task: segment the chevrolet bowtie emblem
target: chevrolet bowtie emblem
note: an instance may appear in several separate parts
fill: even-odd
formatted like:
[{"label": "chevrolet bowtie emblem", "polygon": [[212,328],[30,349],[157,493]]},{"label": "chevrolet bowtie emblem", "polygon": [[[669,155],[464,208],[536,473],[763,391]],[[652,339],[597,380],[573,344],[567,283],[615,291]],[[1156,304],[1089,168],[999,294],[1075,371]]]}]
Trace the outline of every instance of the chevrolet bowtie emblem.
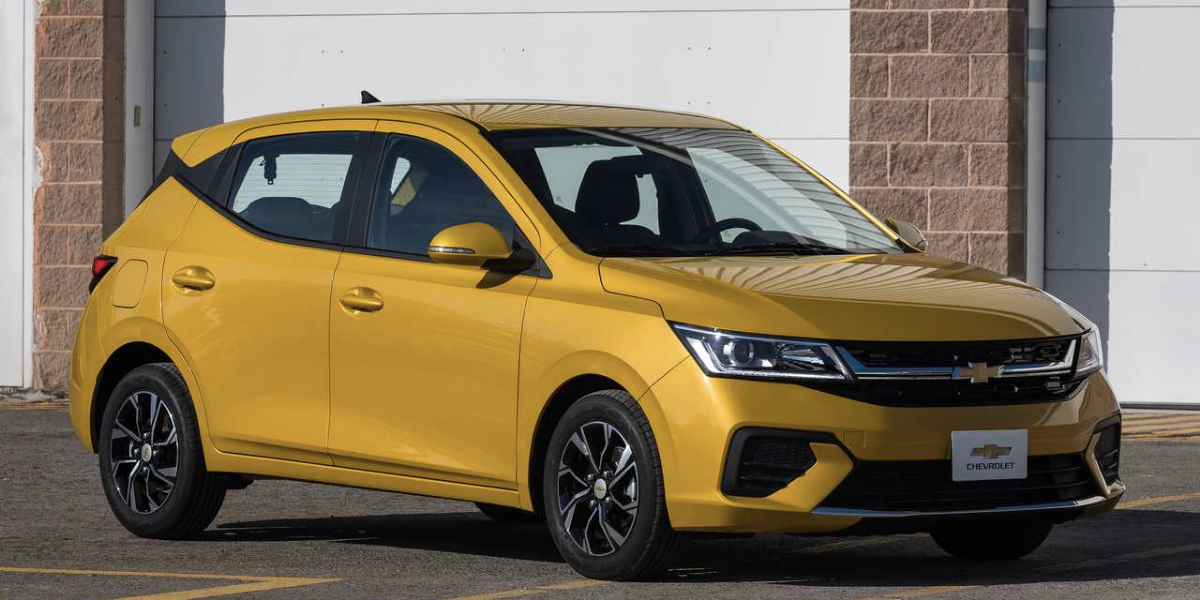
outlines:
[{"label": "chevrolet bowtie emblem", "polygon": [[986,383],[992,378],[998,377],[1002,370],[1001,366],[991,367],[985,363],[978,363],[968,362],[966,367],[955,367],[952,374],[952,379],[959,380],[969,380],[971,384],[982,383]]},{"label": "chevrolet bowtie emblem", "polygon": [[982,447],[973,449],[970,456],[981,456],[990,459],[995,459],[1001,456],[1006,456],[1010,454],[1012,449],[1011,447],[1003,447],[993,444],[989,444]]}]

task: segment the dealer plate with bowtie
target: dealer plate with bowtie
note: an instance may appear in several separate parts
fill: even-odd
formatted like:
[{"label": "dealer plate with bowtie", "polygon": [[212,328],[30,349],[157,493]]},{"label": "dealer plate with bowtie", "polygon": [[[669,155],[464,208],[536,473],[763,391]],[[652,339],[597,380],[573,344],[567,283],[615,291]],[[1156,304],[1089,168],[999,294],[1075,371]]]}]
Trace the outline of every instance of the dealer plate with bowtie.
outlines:
[{"label": "dealer plate with bowtie", "polygon": [[1027,429],[1007,430],[954,431],[951,434],[952,480],[957,481],[1023,479],[1027,477],[1028,463],[1028,441]]}]

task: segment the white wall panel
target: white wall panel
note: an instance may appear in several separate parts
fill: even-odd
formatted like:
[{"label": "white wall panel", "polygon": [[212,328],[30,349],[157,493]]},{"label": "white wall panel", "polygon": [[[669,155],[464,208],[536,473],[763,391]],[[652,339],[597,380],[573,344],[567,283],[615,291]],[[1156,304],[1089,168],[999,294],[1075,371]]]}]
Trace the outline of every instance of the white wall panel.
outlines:
[{"label": "white wall panel", "polygon": [[1191,271],[1200,270],[1200,238],[1195,231],[1200,219],[1200,140],[1052,140],[1047,143],[1047,192],[1052,201],[1047,205],[1046,262],[1048,269],[1071,269],[1168,270]]},{"label": "white wall panel", "polygon": [[1200,2],[1192,0],[1190,7],[1171,7],[1068,9],[1051,10],[1049,20],[1049,137],[1094,138],[1200,138],[1200,112],[1197,108],[1200,86]]},{"label": "white wall panel", "polygon": [[29,230],[33,226],[28,201],[32,187],[28,174],[32,148],[29,128],[32,93],[27,85],[26,71],[32,48],[30,20],[27,12],[33,9],[30,2],[10,0],[0,4],[0,154],[4,157],[0,162],[0,278],[5,284],[0,290],[0,386],[24,386],[29,356],[27,306],[32,292],[28,284]]},{"label": "white wall panel", "polygon": [[709,113],[736,121],[790,145],[830,152],[819,157],[804,156],[845,185],[849,153],[833,146],[847,147],[849,111],[849,1],[805,3],[805,9],[779,9],[794,2],[584,2],[563,10],[560,3],[529,1],[502,2],[386,3],[367,1],[336,3],[338,14],[316,15],[305,10],[329,12],[329,6],[288,2],[223,2],[227,17],[174,15],[214,14],[219,3],[183,4],[159,1],[156,37],[158,46],[156,138],[163,141],[209,123],[280,111],[357,102],[358,90],[366,88],[385,100],[468,98],[542,98],[642,105]]},{"label": "white wall panel", "polygon": [[1049,15],[1046,252],[1046,286],[1100,325],[1106,337],[1109,375],[1123,402],[1183,402],[1200,404],[1200,393],[1191,383],[1190,345],[1200,334],[1200,237],[1193,232],[1200,219],[1200,76],[1200,1],[1164,0],[1053,0]]}]

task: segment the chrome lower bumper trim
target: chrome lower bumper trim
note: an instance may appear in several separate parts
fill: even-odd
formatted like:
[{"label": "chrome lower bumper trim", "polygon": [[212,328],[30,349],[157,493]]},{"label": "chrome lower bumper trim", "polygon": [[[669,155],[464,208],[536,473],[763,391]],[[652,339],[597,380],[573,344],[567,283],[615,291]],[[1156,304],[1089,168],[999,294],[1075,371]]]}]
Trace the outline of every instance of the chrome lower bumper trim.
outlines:
[{"label": "chrome lower bumper trim", "polygon": [[935,510],[927,511],[889,511],[824,507],[818,507],[812,511],[812,515],[836,517],[881,518],[904,518],[1008,514],[1075,509],[1088,507],[1103,503],[1109,499],[1102,496],[1094,496],[1088,498],[1077,500],[981,509],[952,510],[940,511]]}]

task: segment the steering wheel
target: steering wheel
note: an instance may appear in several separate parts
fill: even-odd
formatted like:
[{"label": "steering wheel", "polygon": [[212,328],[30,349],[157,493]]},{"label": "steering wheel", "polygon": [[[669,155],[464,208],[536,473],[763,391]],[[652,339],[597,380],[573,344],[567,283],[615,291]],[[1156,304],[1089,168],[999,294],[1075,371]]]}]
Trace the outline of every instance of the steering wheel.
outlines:
[{"label": "steering wheel", "polygon": [[719,220],[710,225],[697,234],[689,243],[700,243],[709,240],[717,234],[726,230],[739,228],[751,231],[763,231],[762,227],[753,221],[745,218],[734,217]]}]

